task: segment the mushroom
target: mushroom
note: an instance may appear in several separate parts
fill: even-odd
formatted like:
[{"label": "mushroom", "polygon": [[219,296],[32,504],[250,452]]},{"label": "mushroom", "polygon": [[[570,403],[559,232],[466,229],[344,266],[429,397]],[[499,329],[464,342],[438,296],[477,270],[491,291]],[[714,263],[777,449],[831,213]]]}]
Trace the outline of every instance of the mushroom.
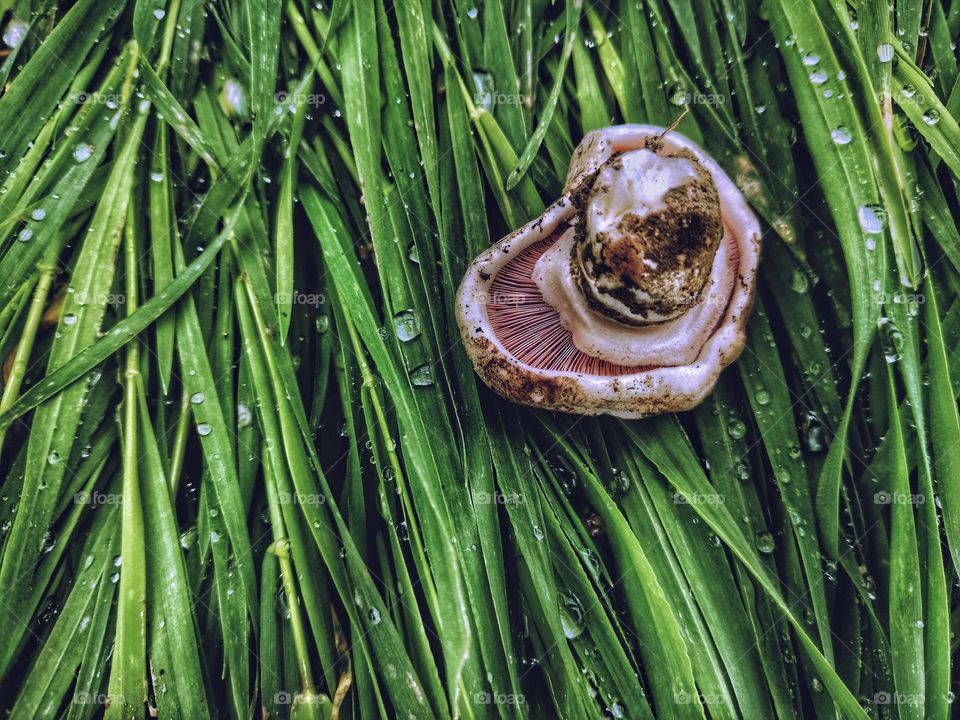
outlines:
[{"label": "mushroom", "polygon": [[525,405],[586,415],[608,414],[629,418],[690,409],[700,403],[714,386],[722,369],[738,357],[744,345],[746,322],[752,305],[760,247],[759,223],[734,183],[702,149],[680,134],[648,125],[622,125],[588,133],[573,154],[562,196],[539,217],[499,241],[471,263],[457,293],[457,319],[467,352],[483,382],[507,399]]}]

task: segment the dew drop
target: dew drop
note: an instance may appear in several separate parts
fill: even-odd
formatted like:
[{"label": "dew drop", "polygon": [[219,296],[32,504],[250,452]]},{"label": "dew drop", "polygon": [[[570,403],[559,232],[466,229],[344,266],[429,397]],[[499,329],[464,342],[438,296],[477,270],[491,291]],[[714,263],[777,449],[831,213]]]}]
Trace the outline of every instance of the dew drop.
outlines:
[{"label": "dew drop", "polygon": [[744,422],[738,419],[734,419],[729,422],[727,426],[727,431],[731,438],[735,439],[739,439],[743,438],[746,432],[746,426]]},{"label": "dew drop", "polygon": [[885,216],[883,209],[877,206],[862,205],[858,207],[858,217],[862,230],[869,234],[878,234],[883,231]]},{"label": "dew drop", "polygon": [[73,154],[76,162],[80,163],[84,162],[90,158],[94,151],[94,147],[87,143],[80,143],[75,149]]},{"label": "dew drop", "polygon": [[201,423],[197,425],[197,431],[200,436],[208,436],[212,431],[212,426],[207,423]]},{"label": "dew drop", "polygon": [[401,342],[409,342],[421,334],[421,323],[418,315],[411,309],[400,311],[394,315],[393,322],[396,335]]},{"label": "dew drop", "polygon": [[831,136],[835,144],[846,145],[850,143],[852,139],[852,136],[846,128],[841,126],[831,131]]},{"label": "dew drop", "polygon": [[434,382],[431,364],[425,363],[410,370],[410,379],[413,385],[421,387],[431,386]]}]

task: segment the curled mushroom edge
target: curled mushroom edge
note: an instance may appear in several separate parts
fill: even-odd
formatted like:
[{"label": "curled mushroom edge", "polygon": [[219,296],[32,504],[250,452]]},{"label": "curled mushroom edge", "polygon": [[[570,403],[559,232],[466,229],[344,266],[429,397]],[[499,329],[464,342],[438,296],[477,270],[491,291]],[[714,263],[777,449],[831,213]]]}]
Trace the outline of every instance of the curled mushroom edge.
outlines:
[{"label": "curled mushroom edge", "polygon": [[[534,407],[585,415],[608,414],[628,419],[692,409],[712,391],[722,370],[739,356],[744,346],[746,324],[753,302],[760,251],[760,224],[735,184],[711,157],[685,136],[650,125],[620,125],[588,133],[573,153],[562,196],[539,216],[491,246],[471,263],[457,292],[456,313],[465,348],[479,376],[493,390],[513,402]],[[666,229],[655,242],[680,257],[673,277],[659,272],[656,248],[643,250],[648,225]],[[690,171],[706,170],[719,198],[720,240],[711,213],[711,192]],[[698,210],[678,221],[669,213],[672,200],[690,198]],[[705,250],[676,243],[674,235],[702,230]],[[625,227],[639,228],[639,258],[632,244],[621,242]],[[600,248],[603,229],[611,229],[615,240]],[[674,158],[693,159],[691,167],[682,167]],[[624,183],[628,190],[631,208],[624,208]],[[595,192],[598,175],[610,181]],[[614,250],[625,263],[610,262]],[[660,211],[664,217],[643,222]],[[649,269],[630,266],[644,261]]]}]

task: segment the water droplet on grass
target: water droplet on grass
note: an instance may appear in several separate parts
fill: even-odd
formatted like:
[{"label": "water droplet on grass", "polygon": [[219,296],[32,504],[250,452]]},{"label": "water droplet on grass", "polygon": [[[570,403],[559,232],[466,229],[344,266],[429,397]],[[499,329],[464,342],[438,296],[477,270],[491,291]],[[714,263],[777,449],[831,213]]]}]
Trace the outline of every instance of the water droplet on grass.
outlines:
[{"label": "water droplet on grass", "polygon": [[858,207],[858,217],[862,230],[869,234],[878,234],[883,231],[885,216],[883,209],[877,206],[862,205]]},{"label": "water droplet on grass", "polygon": [[73,154],[76,162],[80,163],[84,162],[90,158],[94,151],[94,147],[87,143],[80,143],[75,149]]},{"label": "water droplet on grass", "polygon": [[431,386],[434,382],[434,378],[432,372],[432,368],[429,363],[425,363],[410,370],[410,379],[413,385],[421,387]]},{"label": "water droplet on grass", "polygon": [[831,137],[836,144],[842,145],[846,145],[850,143],[853,137],[845,127],[839,127],[831,131]]},{"label": "water droplet on grass", "polygon": [[746,426],[744,422],[738,419],[734,419],[729,422],[727,426],[727,431],[731,438],[735,439],[739,439],[743,438],[746,432]]},{"label": "water droplet on grass", "polygon": [[393,319],[394,327],[397,338],[402,342],[409,342],[421,334],[421,325],[419,317],[412,309],[407,309],[396,313]]}]

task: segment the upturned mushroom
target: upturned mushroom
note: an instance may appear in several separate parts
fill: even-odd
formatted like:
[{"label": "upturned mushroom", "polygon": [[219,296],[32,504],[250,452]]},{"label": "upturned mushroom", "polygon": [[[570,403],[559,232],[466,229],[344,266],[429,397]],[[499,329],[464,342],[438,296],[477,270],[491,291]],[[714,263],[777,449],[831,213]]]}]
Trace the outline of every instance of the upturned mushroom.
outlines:
[{"label": "upturned mushroom", "polygon": [[704,151],[682,135],[649,125],[622,125],[588,133],[573,154],[562,196],[536,219],[503,238],[471,263],[457,293],[457,318],[466,349],[478,374],[488,386],[509,400],[529,406],[588,415],[609,414],[627,418],[691,409],[713,389],[722,369],[738,357],[744,345],[746,322],[752,305],[760,247],[760,225],[734,183]]}]

